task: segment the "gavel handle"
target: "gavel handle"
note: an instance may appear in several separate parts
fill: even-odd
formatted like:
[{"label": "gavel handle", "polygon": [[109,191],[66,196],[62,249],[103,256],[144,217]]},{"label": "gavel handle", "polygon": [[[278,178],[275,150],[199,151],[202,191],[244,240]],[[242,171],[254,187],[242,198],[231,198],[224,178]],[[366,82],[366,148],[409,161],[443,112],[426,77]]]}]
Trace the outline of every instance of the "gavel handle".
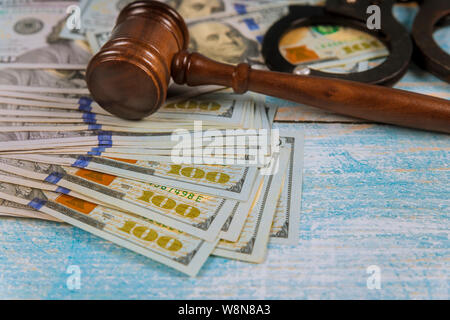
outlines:
[{"label": "gavel handle", "polygon": [[441,132],[450,133],[450,101],[429,96],[396,89],[342,80],[308,76],[293,75],[284,73],[257,70],[251,69],[249,65],[244,63],[234,66],[213,61],[197,53],[190,53],[182,50],[173,57],[171,70],[174,81],[179,84],[187,84],[191,86],[215,84],[230,87],[237,93],[243,93],[248,90],[316,107],[336,113],[363,119],[409,127]]}]

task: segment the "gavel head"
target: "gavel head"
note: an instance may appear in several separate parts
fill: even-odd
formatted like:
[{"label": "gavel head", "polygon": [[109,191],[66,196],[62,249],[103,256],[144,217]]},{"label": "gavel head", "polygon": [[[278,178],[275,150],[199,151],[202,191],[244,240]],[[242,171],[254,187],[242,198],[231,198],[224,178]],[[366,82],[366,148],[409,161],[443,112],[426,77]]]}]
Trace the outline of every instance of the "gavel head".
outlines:
[{"label": "gavel head", "polygon": [[187,48],[189,41],[188,31],[185,23],[181,16],[173,9],[164,3],[153,1],[136,1],[125,7],[119,15],[109,41],[102,48],[90,61],[86,73],[86,79],[89,90],[93,98],[106,110],[122,118],[135,120],[140,119],[155,112],[165,100],[170,77],[170,70],[172,59],[176,53]]}]

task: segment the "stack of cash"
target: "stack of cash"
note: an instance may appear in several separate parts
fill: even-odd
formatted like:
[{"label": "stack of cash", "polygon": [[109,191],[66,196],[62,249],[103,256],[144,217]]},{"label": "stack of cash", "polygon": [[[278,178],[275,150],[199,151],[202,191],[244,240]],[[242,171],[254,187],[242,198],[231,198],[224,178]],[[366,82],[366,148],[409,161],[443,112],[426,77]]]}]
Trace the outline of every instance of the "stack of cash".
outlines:
[{"label": "stack of cash", "polygon": [[[109,114],[90,98],[84,77],[86,65],[94,53],[107,41],[117,15],[130,0],[31,1],[1,1],[0,23],[0,215],[44,219],[73,225],[192,276],[196,274],[210,255],[256,263],[264,262],[268,243],[295,244],[298,239],[303,157],[303,136],[299,133],[276,131],[272,127],[277,107],[265,105],[263,95],[236,95],[226,88],[209,86],[193,88],[170,85],[167,101],[159,111],[140,121],[127,121]],[[187,20],[191,37],[190,48],[216,60],[228,63],[248,62],[254,68],[265,68],[260,52],[262,37],[269,26],[288,12],[288,5],[296,1],[168,0]],[[339,33],[317,41],[314,63],[324,69],[361,70],[369,57],[380,57],[379,53],[363,52],[362,56],[347,54],[342,48],[362,41],[360,35],[345,37]],[[289,58],[294,50],[319,39],[316,29],[309,28],[305,36],[280,43],[280,49]],[[297,1],[304,4],[322,1]]]},{"label": "stack of cash", "polygon": [[[265,105],[263,97],[255,95],[235,95],[227,88],[211,87],[189,88],[171,85],[167,101],[158,112],[140,121],[127,121],[109,114],[90,98],[84,78],[85,68],[95,49],[86,39],[93,31],[112,27],[111,23],[125,1],[107,1],[57,2],[11,1],[2,6],[0,22],[4,36],[1,41],[0,88],[0,215],[41,219],[70,224],[192,276],[196,275],[209,256],[213,255],[255,263],[263,263],[269,242],[293,244],[297,241],[300,209],[303,153],[303,139],[302,134],[271,130],[276,108]],[[80,9],[82,28],[76,32],[68,32],[68,8]],[[227,2],[223,17],[233,15]]]}]

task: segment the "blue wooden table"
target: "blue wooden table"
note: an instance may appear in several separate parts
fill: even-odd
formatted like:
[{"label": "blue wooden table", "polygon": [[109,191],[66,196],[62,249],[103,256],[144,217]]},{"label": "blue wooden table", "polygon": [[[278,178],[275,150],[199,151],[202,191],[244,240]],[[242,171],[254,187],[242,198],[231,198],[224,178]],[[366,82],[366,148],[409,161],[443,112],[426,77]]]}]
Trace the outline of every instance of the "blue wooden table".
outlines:
[{"label": "blue wooden table", "polygon": [[[450,251],[449,246],[450,214],[450,140],[448,135],[424,132],[384,125],[358,123],[351,119],[334,120],[333,116],[310,110],[305,115],[302,108],[296,108],[298,119],[309,121],[326,118],[332,123],[277,123],[276,127],[305,131],[305,160],[299,242],[294,246],[270,245],[266,262],[256,265],[214,257],[209,260],[196,278],[190,278],[81,230],[67,225],[24,219],[0,218],[0,298],[99,299],[281,299],[449,299]],[[449,85],[414,67],[398,86],[406,89],[418,87],[414,83],[422,83],[419,90],[449,98],[450,92]],[[81,272],[81,289],[71,290],[67,283],[70,274],[66,273],[69,266],[77,266]],[[371,265],[379,271],[380,289],[373,288],[367,281],[372,276],[366,272]],[[283,106],[288,102],[277,101]],[[278,117],[283,120],[283,111]]]}]

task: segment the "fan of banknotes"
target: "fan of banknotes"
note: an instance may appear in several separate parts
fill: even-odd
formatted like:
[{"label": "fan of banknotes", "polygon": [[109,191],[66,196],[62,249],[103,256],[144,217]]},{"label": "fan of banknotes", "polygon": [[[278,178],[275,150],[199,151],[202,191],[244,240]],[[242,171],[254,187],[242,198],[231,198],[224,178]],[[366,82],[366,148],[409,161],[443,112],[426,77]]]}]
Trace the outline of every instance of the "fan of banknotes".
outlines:
[{"label": "fan of banknotes", "polygon": [[[90,58],[107,40],[119,11],[131,1],[119,0],[43,1],[1,1],[0,20],[0,193],[0,215],[35,218],[70,224],[192,276],[196,275],[210,255],[256,263],[263,263],[269,242],[294,245],[298,240],[303,156],[303,136],[299,133],[272,130],[276,106],[265,104],[263,95],[235,95],[226,88],[209,86],[194,88],[171,85],[166,103],[158,112],[140,121],[127,121],[109,114],[90,98],[84,78],[85,68]],[[192,38],[190,47],[217,60],[232,63],[246,61],[256,68],[264,68],[259,48],[265,29],[287,12],[288,1],[179,0],[167,2],[175,7],[187,20]],[[327,68],[352,69],[358,60],[341,57],[346,63],[327,64]],[[334,51],[322,51],[318,56],[329,61]],[[330,38],[336,49],[344,40]]]}]

